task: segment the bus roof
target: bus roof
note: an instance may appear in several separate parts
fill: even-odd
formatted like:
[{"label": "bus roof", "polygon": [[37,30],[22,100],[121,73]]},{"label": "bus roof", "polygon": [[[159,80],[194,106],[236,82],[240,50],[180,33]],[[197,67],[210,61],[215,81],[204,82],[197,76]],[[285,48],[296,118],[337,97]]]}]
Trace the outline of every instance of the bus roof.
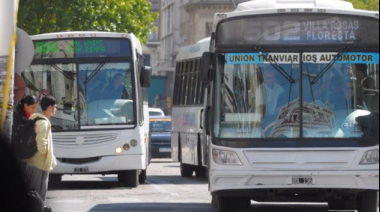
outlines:
[{"label": "bus roof", "polygon": [[209,51],[210,46],[210,42],[211,38],[209,37],[208,37],[197,42],[196,44],[192,45],[186,46],[179,48],[178,53],[176,60],[179,61],[191,59],[198,58],[202,57],[203,53]]},{"label": "bus roof", "polygon": [[351,9],[350,10],[354,9],[353,4],[349,2],[340,0],[255,0],[239,4],[236,10],[234,11],[245,11],[261,9],[276,8],[315,8],[319,7],[330,8]]},{"label": "bus roof", "polygon": [[328,14],[348,15],[357,16],[363,16],[375,18],[379,19],[379,11],[372,11],[360,10],[354,9],[352,3],[339,0],[253,0],[243,3],[239,4],[236,10],[232,12],[224,13],[216,13],[214,20],[213,32],[215,32],[218,24],[222,20],[230,18],[247,16],[254,15],[281,14],[299,14],[303,13]]},{"label": "bus roof", "polygon": [[139,54],[142,54],[142,46],[140,42],[136,36],[132,33],[118,33],[110,32],[88,31],[74,31],[72,32],[63,32],[49,33],[30,36],[32,40],[52,40],[79,38],[125,38],[130,40],[132,44],[132,46],[136,49]]}]

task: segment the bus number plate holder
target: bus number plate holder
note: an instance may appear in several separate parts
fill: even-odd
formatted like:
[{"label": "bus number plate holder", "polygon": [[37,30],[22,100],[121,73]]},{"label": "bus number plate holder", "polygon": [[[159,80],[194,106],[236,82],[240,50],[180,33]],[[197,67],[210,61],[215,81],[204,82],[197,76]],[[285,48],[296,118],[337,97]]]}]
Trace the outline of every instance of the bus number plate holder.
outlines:
[{"label": "bus number plate holder", "polygon": [[295,185],[313,185],[315,184],[314,181],[313,177],[292,177],[292,183],[290,184]]},{"label": "bus number plate holder", "polygon": [[79,168],[74,168],[74,173],[88,173],[89,171],[89,167],[83,167]]},{"label": "bus number plate holder", "polygon": [[171,148],[159,148],[159,152],[162,153],[170,153],[172,151]]}]

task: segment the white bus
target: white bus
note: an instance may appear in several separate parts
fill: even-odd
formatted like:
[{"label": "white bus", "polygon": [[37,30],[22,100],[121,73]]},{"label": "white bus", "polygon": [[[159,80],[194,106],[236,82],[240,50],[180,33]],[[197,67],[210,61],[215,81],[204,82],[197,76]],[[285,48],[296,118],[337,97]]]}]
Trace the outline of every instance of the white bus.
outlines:
[{"label": "white bus", "polygon": [[177,162],[181,162],[181,177],[192,177],[195,171],[196,177],[206,177],[207,173],[206,164],[207,166],[207,143],[203,136],[202,118],[204,109],[204,87],[200,77],[200,64],[203,53],[209,51],[210,43],[210,38],[207,38],[193,45],[180,48],[176,60],[175,82],[173,102],[172,123],[172,159]]},{"label": "white bus", "polygon": [[234,12],[215,15],[210,51],[203,54],[201,66],[202,79],[210,92],[206,92],[206,101],[204,132],[208,135],[209,153],[209,187],[213,197],[213,203],[219,212],[226,212],[248,208],[253,200],[259,202],[315,202],[328,203],[333,210],[359,210],[359,212],[377,212],[378,206],[379,174],[379,13],[354,9],[351,3],[335,0],[304,0],[294,1],[272,0],[256,0],[240,4]]},{"label": "white bus", "polygon": [[149,119],[147,97],[147,89],[150,85],[151,71],[149,67],[144,67],[144,59],[140,42],[133,34],[98,32],[64,32],[31,36],[35,46],[35,55],[31,66],[22,73],[27,86],[27,94],[33,94],[39,96],[50,95],[56,98],[58,103],[58,111],[55,117],[51,118],[53,134],[54,151],[58,161],[58,165],[54,170],[50,178],[51,183],[60,183],[64,174],[118,174],[119,181],[129,187],[135,187],[146,181],[146,171],[150,161]]}]

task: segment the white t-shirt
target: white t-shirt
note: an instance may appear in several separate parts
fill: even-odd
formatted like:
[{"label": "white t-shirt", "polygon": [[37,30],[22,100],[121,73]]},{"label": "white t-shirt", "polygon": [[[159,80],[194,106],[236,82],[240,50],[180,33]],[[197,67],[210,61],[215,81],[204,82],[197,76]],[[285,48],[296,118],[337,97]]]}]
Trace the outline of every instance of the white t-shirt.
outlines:
[{"label": "white t-shirt", "polygon": [[276,110],[278,102],[280,95],[284,93],[285,91],[279,84],[275,84],[273,89],[268,87],[265,83],[258,87],[255,94],[258,101],[256,101],[256,107],[258,107],[261,105],[266,105],[266,114],[271,115],[277,114]]}]

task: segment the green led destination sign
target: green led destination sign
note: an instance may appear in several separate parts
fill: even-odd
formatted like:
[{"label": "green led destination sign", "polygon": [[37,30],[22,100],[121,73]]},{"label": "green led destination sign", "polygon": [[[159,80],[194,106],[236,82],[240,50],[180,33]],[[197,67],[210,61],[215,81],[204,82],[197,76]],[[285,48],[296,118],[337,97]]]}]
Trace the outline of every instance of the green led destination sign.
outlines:
[{"label": "green led destination sign", "polygon": [[41,59],[64,58],[80,58],[103,57],[127,57],[131,56],[130,42],[126,39],[77,39],[73,40],[62,40],[40,41],[35,41],[35,54],[34,59]]},{"label": "green led destination sign", "polygon": [[237,18],[226,20],[222,22],[218,25],[217,30],[216,45],[221,46],[245,47],[248,45],[261,45],[306,44],[318,45],[325,44],[356,44],[379,45],[379,19],[347,15],[321,14],[279,14],[275,15],[267,15]]}]

